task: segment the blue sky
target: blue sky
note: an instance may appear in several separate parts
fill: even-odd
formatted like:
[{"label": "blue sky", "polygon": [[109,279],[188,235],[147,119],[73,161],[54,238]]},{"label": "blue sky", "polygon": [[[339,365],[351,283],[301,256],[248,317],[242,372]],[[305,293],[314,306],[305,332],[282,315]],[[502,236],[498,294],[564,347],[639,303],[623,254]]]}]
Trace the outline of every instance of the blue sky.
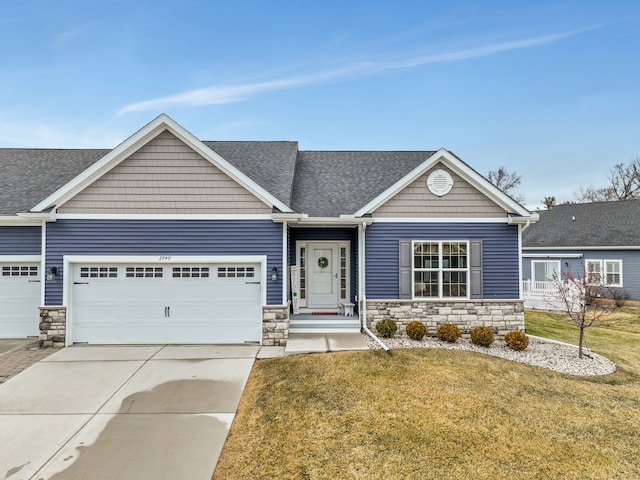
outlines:
[{"label": "blue sky", "polygon": [[202,140],[297,140],[303,150],[433,150],[446,147],[483,174],[502,166],[523,175],[521,189],[528,205],[536,205],[545,195],[555,195],[559,201],[570,200],[582,185],[605,186],[609,167],[640,155],[640,1],[488,1],[484,2],[384,1],[161,1],[22,0],[4,3],[0,23],[0,147],[113,147],[164,111]]}]

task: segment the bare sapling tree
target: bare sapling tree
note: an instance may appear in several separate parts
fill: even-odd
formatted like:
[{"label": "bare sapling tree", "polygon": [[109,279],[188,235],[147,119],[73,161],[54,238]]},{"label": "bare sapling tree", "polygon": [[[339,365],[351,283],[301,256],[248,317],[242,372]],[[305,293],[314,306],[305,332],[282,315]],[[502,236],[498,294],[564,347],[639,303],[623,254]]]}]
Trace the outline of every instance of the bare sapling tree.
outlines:
[{"label": "bare sapling tree", "polygon": [[489,181],[503,192],[509,195],[517,201],[521,203],[524,202],[525,198],[523,194],[515,192],[515,188],[521,183],[521,176],[515,172],[509,172],[503,165],[496,170],[489,171],[487,177]]},{"label": "bare sapling tree", "polygon": [[605,299],[611,296],[608,287],[602,283],[600,272],[584,272],[577,277],[568,272],[561,275],[554,273],[552,280],[556,295],[564,310],[579,329],[578,357],[583,358],[584,329],[592,326],[601,319],[616,309],[616,303]]},{"label": "bare sapling tree", "polygon": [[580,192],[574,195],[576,199],[579,203],[587,203],[613,201],[631,200],[640,198],[640,157],[637,156],[627,164],[619,163],[613,166],[609,171],[609,185],[603,188],[599,188],[591,186],[585,187],[580,187]]}]

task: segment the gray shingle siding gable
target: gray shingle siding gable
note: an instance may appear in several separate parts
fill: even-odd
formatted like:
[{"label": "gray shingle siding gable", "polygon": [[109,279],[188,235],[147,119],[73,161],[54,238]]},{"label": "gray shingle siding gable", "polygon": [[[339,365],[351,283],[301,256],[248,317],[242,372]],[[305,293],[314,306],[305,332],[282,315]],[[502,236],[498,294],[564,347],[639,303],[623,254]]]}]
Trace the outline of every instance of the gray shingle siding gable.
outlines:
[{"label": "gray shingle siding gable", "polygon": [[367,247],[366,254],[366,286],[368,299],[399,299],[399,241],[404,240],[482,240],[482,267],[483,299],[519,299],[519,274],[518,227],[501,223],[492,224],[436,223],[423,224],[411,223],[375,223],[366,229]]},{"label": "gray shingle siding gable", "polygon": [[[242,255],[267,255],[267,273],[275,266],[282,271],[282,241],[283,227],[269,220],[248,220],[244,221],[222,220],[60,220],[47,225],[47,266],[57,266],[61,274],[54,280],[46,282],[45,305],[62,305],[63,277],[66,273],[62,271],[64,255],[158,256]],[[278,305],[282,304],[282,282],[267,281],[267,305]]]}]

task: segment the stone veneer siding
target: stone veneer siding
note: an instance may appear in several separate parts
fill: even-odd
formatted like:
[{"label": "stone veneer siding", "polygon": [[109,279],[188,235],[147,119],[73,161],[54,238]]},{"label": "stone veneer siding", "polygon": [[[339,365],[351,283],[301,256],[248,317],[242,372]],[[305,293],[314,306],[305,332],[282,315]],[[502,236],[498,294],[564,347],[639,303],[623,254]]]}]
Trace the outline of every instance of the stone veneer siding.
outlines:
[{"label": "stone veneer siding", "polygon": [[40,347],[50,347],[61,348],[65,346],[66,330],[66,307],[62,306],[47,306],[45,307],[40,307],[40,321],[39,328],[40,332],[39,341]]},{"label": "stone veneer siding", "polygon": [[398,334],[406,336],[406,325],[414,320],[424,323],[427,328],[427,335],[435,337],[438,324],[449,323],[457,325],[463,334],[469,334],[474,327],[481,326],[491,327],[496,334],[501,335],[514,330],[524,331],[524,306],[522,300],[489,300],[439,301],[399,300],[367,300],[366,310],[368,327],[375,333],[376,323],[384,318],[390,318],[398,323]]},{"label": "stone veneer siding", "polygon": [[[40,347],[50,347],[61,348],[65,346],[66,330],[66,307],[60,306],[48,306],[46,307],[40,307],[40,325],[39,323],[40,334],[39,338]],[[287,342],[289,334],[289,305],[282,305],[278,306],[263,306],[262,341],[264,346],[285,346]]]},{"label": "stone veneer siding", "polygon": [[262,340],[263,346],[286,346],[289,334],[289,311],[290,305],[267,306],[263,307]]}]

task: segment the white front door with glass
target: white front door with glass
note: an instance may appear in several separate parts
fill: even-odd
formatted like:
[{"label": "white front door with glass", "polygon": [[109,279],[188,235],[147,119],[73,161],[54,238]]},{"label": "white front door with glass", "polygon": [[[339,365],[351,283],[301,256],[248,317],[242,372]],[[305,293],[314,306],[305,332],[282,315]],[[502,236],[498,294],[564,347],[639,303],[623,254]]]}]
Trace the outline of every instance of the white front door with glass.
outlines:
[{"label": "white front door with glass", "polygon": [[338,311],[341,302],[348,302],[349,296],[349,242],[297,242],[297,264],[299,268],[299,297],[300,307],[304,309],[315,310]]}]

